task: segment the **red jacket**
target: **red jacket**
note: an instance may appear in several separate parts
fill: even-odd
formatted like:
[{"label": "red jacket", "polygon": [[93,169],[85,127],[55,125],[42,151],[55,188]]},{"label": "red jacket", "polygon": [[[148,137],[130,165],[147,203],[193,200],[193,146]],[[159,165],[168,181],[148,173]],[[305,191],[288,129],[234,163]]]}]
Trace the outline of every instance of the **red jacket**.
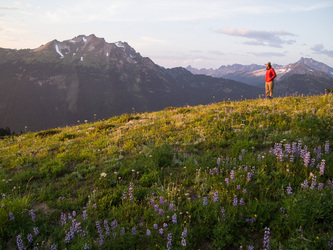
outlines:
[{"label": "red jacket", "polygon": [[265,81],[267,82],[271,82],[276,76],[276,74],[273,68],[272,67],[266,70],[266,72]]}]

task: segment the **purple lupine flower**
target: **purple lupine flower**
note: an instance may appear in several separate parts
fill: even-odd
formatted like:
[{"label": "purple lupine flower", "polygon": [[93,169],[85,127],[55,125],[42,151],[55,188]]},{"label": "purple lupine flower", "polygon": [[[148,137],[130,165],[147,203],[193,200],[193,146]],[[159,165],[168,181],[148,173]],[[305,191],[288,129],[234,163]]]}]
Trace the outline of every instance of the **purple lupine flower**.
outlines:
[{"label": "purple lupine flower", "polygon": [[38,227],[34,227],[33,229],[34,235],[38,235],[39,234]]},{"label": "purple lupine flower", "polygon": [[219,169],[218,168],[214,168],[215,170],[215,174],[219,174]]},{"label": "purple lupine flower", "polygon": [[118,227],[118,223],[116,219],[112,221],[111,224],[111,229],[112,231],[116,229]]},{"label": "purple lupine flower", "polygon": [[75,219],[76,215],[76,211],[72,211],[72,215]]},{"label": "purple lupine flower", "polygon": [[323,189],[324,185],[323,183],[319,183],[318,185],[318,189],[319,191]]},{"label": "purple lupine flower", "polygon": [[333,248],[333,238],[331,238],[328,243],[328,247],[331,248]]},{"label": "purple lupine flower", "polygon": [[183,233],[182,231],[181,237],[185,237],[184,238],[188,236],[187,233],[187,228],[184,228]]},{"label": "purple lupine flower", "polygon": [[117,233],[115,231],[112,235],[113,238],[115,239],[117,235]]},{"label": "purple lupine flower", "polygon": [[169,206],[169,211],[173,212],[175,207],[176,206],[172,203],[170,203]]},{"label": "purple lupine flower", "polygon": [[306,179],[301,185],[302,188],[304,189],[309,187],[308,182]]},{"label": "purple lupine flower", "polygon": [[287,194],[289,195],[293,194],[291,185],[289,182],[289,186],[287,188]]},{"label": "purple lupine flower", "polygon": [[75,231],[76,233],[79,228],[77,228],[76,220],[74,218],[72,221],[72,226],[70,227],[68,233],[66,230],[65,242],[68,244],[71,240],[75,238]]},{"label": "purple lupine flower", "polygon": [[160,216],[162,216],[164,211],[162,210],[164,209],[159,209],[158,212]]},{"label": "purple lupine flower", "polygon": [[121,227],[120,232],[120,236],[124,236],[125,234],[125,228],[123,227]]},{"label": "purple lupine flower", "polygon": [[320,173],[320,175],[324,175],[325,169],[325,161],[324,158],[321,162],[320,169],[319,175]]},{"label": "purple lupine flower", "polygon": [[52,244],[50,247],[50,250],[57,250],[56,244]]},{"label": "purple lupine flower", "polygon": [[84,247],[84,250],[89,250],[90,249],[90,245],[86,243]]},{"label": "purple lupine flower", "polygon": [[287,154],[289,154],[293,151],[291,151],[291,146],[288,142],[286,145],[285,143],[285,150]]},{"label": "purple lupine flower", "polygon": [[186,239],[184,238],[182,238],[181,243],[182,246],[185,247],[187,246],[186,241]]},{"label": "purple lupine flower", "polygon": [[228,187],[230,183],[229,182],[229,178],[225,178],[225,181],[227,185]]},{"label": "purple lupine flower", "polygon": [[177,224],[177,217],[176,213],[172,216],[172,220],[173,224]]},{"label": "purple lupine flower", "polygon": [[136,229],[137,228],[133,226],[132,229],[132,235],[136,235],[137,234]]},{"label": "purple lupine flower", "polygon": [[294,156],[292,155],[290,155],[290,162],[293,163],[294,161]]},{"label": "purple lupine flower", "polygon": [[240,185],[237,185],[236,188],[237,189],[239,190],[241,187]]},{"label": "purple lupine flower", "polygon": [[17,246],[19,250],[21,250],[25,249],[23,244],[22,237],[23,236],[19,235],[18,234],[17,239],[16,243],[17,241]]},{"label": "purple lupine flower", "polygon": [[245,195],[247,193],[247,189],[243,189],[242,193],[243,192]]},{"label": "purple lupine flower", "polygon": [[297,153],[300,153],[302,149],[302,142],[300,139],[298,142],[297,149]]},{"label": "purple lupine flower", "polygon": [[253,217],[249,219],[245,219],[246,222],[253,224],[256,220],[256,219],[257,218]]},{"label": "purple lupine flower", "polygon": [[160,228],[159,230],[159,234],[162,235],[164,234],[164,232],[163,228]]},{"label": "purple lupine flower", "polygon": [[279,155],[282,150],[282,144],[280,143],[275,143],[273,150],[273,152],[275,156],[279,156]]},{"label": "purple lupine flower", "polygon": [[261,154],[258,154],[257,158],[258,162],[261,162]]},{"label": "purple lupine flower", "polygon": [[238,202],[237,195],[234,195],[233,206],[237,206],[238,204]]},{"label": "purple lupine flower", "polygon": [[158,225],[156,224],[154,224],[153,227],[154,229],[158,229]]},{"label": "purple lupine flower", "polygon": [[87,220],[88,218],[87,211],[85,210],[83,210],[83,220]]},{"label": "purple lupine flower", "polygon": [[159,209],[159,206],[158,205],[154,205],[154,209],[157,213]]},{"label": "purple lupine flower", "polygon": [[285,208],[281,207],[280,210],[283,214],[285,212]]},{"label": "purple lupine flower", "polygon": [[241,206],[245,204],[245,202],[243,198],[241,198],[239,202],[239,206],[240,204]]},{"label": "purple lupine flower", "polygon": [[242,161],[243,157],[242,159],[242,155],[239,156],[239,161]]},{"label": "purple lupine flower", "polygon": [[309,166],[310,161],[311,157],[310,152],[306,152],[308,153],[305,153],[304,160],[304,166],[307,167]]},{"label": "purple lupine flower", "polygon": [[168,224],[167,223],[163,223],[163,228],[168,227]]},{"label": "purple lupine flower", "polygon": [[33,210],[29,210],[28,214],[31,216],[31,219],[33,223],[35,220],[35,212],[34,214]]},{"label": "purple lupine flower", "polygon": [[133,201],[134,199],[133,193],[134,185],[131,181],[129,187],[129,193],[128,191],[129,197],[129,201]]},{"label": "purple lupine flower", "polygon": [[108,235],[110,234],[110,230],[108,225],[108,221],[106,220],[104,220],[104,226],[105,234]]},{"label": "purple lupine flower", "polygon": [[101,222],[97,221],[95,223],[97,231],[99,234],[102,234],[102,229],[100,225],[100,223]]},{"label": "purple lupine flower", "polygon": [[248,250],[254,250],[255,249],[254,246],[250,245],[249,244]]},{"label": "purple lupine flower", "polygon": [[187,246],[186,241],[186,239],[185,239],[187,236],[187,228],[184,228],[183,233],[182,231],[181,237],[182,241],[181,239],[181,244],[184,248],[185,247]]},{"label": "purple lupine flower", "polygon": [[213,169],[210,170],[210,175],[214,175],[215,173]]},{"label": "purple lupine flower", "polygon": [[230,179],[233,180],[234,180],[234,176],[235,172],[234,170],[231,170],[230,175]]},{"label": "purple lupine flower", "polygon": [[226,217],[225,213],[225,209],[223,206],[221,211],[222,215],[222,219],[224,222]]},{"label": "purple lupine flower", "polygon": [[124,191],[122,195],[122,199],[125,200],[127,199],[127,192]]},{"label": "purple lupine flower", "polygon": [[329,141],[328,139],[325,143],[325,154],[329,154],[329,148],[330,144],[329,146]]},{"label": "purple lupine flower", "polygon": [[148,228],[146,231],[146,235],[149,236],[151,236],[151,232]]},{"label": "purple lupine flower", "polygon": [[150,205],[153,206],[156,204],[154,199],[151,199],[150,201]]},{"label": "purple lupine flower", "polygon": [[12,212],[10,210],[9,215],[9,219],[12,220],[10,221],[15,220],[15,218]]},{"label": "purple lupine flower", "polygon": [[208,197],[203,197],[203,206],[207,206],[208,205],[207,198]]},{"label": "purple lupine flower", "polygon": [[316,159],[312,158],[311,161],[310,166],[313,167],[315,166],[315,163]]},{"label": "purple lupine flower", "polygon": [[322,149],[321,146],[318,146],[318,147],[315,153],[318,154],[316,156],[316,160],[320,160],[321,158],[322,153],[321,152]]},{"label": "purple lupine flower", "polygon": [[247,175],[247,181],[250,182],[251,180],[252,173],[250,172],[248,172]]},{"label": "purple lupine flower", "polygon": [[269,249],[270,247],[270,228],[265,227],[267,228],[265,228],[264,237],[263,248],[265,249]]},{"label": "purple lupine flower", "polygon": [[164,197],[162,196],[160,196],[159,201],[159,202],[162,206],[164,203]]},{"label": "purple lupine flower", "polygon": [[103,234],[99,234],[99,246],[102,246],[104,243],[104,235]]},{"label": "purple lupine flower", "polygon": [[221,158],[217,158],[217,165],[220,166],[221,162]]},{"label": "purple lupine flower", "polygon": [[312,182],[310,188],[312,191],[314,189],[317,184],[317,179],[316,175],[315,175],[312,173],[310,173],[310,175],[312,178]]},{"label": "purple lupine flower", "polygon": [[67,219],[66,214],[62,213],[61,214],[60,218],[61,224],[61,226],[65,225],[67,223]]},{"label": "purple lupine flower", "polygon": [[167,237],[167,242],[166,249],[170,250],[172,245],[172,233],[169,233]]},{"label": "purple lupine flower", "polygon": [[213,201],[214,203],[219,201],[219,196],[217,191],[215,192],[214,193]]},{"label": "purple lupine flower", "polygon": [[28,234],[27,237],[28,242],[31,243],[33,242],[33,239],[32,234]]},{"label": "purple lupine flower", "polygon": [[279,158],[281,162],[283,162],[283,158],[284,156],[282,148],[282,143],[275,143],[274,149],[273,152],[275,156]]},{"label": "purple lupine flower", "polygon": [[292,152],[290,153],[295,154],[297,153],[297,144],[298,143],[294,142],[292,144]]}]

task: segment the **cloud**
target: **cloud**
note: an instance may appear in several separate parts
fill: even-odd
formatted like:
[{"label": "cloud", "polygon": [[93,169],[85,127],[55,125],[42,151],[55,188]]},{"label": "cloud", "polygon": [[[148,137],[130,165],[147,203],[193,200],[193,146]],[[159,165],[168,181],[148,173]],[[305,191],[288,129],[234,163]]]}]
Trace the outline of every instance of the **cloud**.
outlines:
[{"label": "cloud", "polygon": [[260,57],[283,57],[287,55],[285,53],[269,52],[252,52],[254,53],[250,53],[250,54]]},{"label": "cloud", "polygon": [[319,44],[315,45],[315,46],[311,48],[311,50],[318,54],[322,54],[327,56],[329,57],[333,57],[333,50],[329,50],[325,49],[323,45],[322,44]]},{"label": "cloud", "polygon": [[326,9],[332,7],[333,7],[333,2],[320,2],[318,3],[312,3],[309,5],[308,6],[304,5],[293,5],[291,2],[291,6],[290,4],[289,8],[290,9],[297,12],[302,12],[313,11],[322,9]]},{"label": "cloud", "polygon": [[11,11],[19,10],[19,8],[13,7],[0,7],[0,10],[4,10]]},{"label": "cloud", "polygon": [[297,36],[293,34],[285,31],[277,30],[279,31],[263,31],[251,30],[238,28],[229,28],[225,29],[220,29],[216,31],[216,32],[221,34],[233,36],[246,38],[251,40],[244,42],[244,44],[255,46],[266,46],[280,48],[285,44],[289,45],[295,43],[295,40],[285,40],[281,38],[284,37]]}]

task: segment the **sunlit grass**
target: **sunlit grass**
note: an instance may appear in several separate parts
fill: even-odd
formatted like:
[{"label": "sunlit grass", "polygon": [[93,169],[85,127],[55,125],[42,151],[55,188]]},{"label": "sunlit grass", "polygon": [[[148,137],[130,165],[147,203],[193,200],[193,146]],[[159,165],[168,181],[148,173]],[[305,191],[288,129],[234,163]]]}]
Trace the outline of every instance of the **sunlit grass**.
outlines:
[{"label": "sunlit grass", "polygon": [[171,107],[159,112],[127,114],[96,122],[3,138],[0,142],[0,192],[2,196],[0,212],[0,240],[4,249],[20,247],[46,249],[123,249],[127,248],[150,249],[160,248],[219,249],[227,247],[259,249],[269,246],[273,249],[326,249],[333,246],[333,158],[332,154],[333,128],[333,95],[277,98],[272,100],[245,100],[241,102],[226,102],[190,107],[175,108]]}]

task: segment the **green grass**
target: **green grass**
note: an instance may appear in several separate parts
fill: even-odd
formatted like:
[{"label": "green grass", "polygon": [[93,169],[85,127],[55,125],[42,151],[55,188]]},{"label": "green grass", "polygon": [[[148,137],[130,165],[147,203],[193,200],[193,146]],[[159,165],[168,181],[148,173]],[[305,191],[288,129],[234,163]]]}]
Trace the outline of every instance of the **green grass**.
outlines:
[{"label": "green grass", "polygon": [[[246,248],[263,249],[265,231],[270,230],[269,244],[272,249],[328,249],[333,247],[333,158],[332,150],[333,134],[333,95],[277,98],[272,100],[247,100],[239,102],[225,102],[202,106],[175,108],[171,107],[159,112],[128,114],[93,123],[7,137],[0,140],[0,248],[5,249],[17,249],[20,241],[28,249],[35,247],[42,249],[83,249],[89,245],[91,249],[165,249],[172,244],[171,249],[233,249]],[[29,242],[28,236],[34,240]]]}]

